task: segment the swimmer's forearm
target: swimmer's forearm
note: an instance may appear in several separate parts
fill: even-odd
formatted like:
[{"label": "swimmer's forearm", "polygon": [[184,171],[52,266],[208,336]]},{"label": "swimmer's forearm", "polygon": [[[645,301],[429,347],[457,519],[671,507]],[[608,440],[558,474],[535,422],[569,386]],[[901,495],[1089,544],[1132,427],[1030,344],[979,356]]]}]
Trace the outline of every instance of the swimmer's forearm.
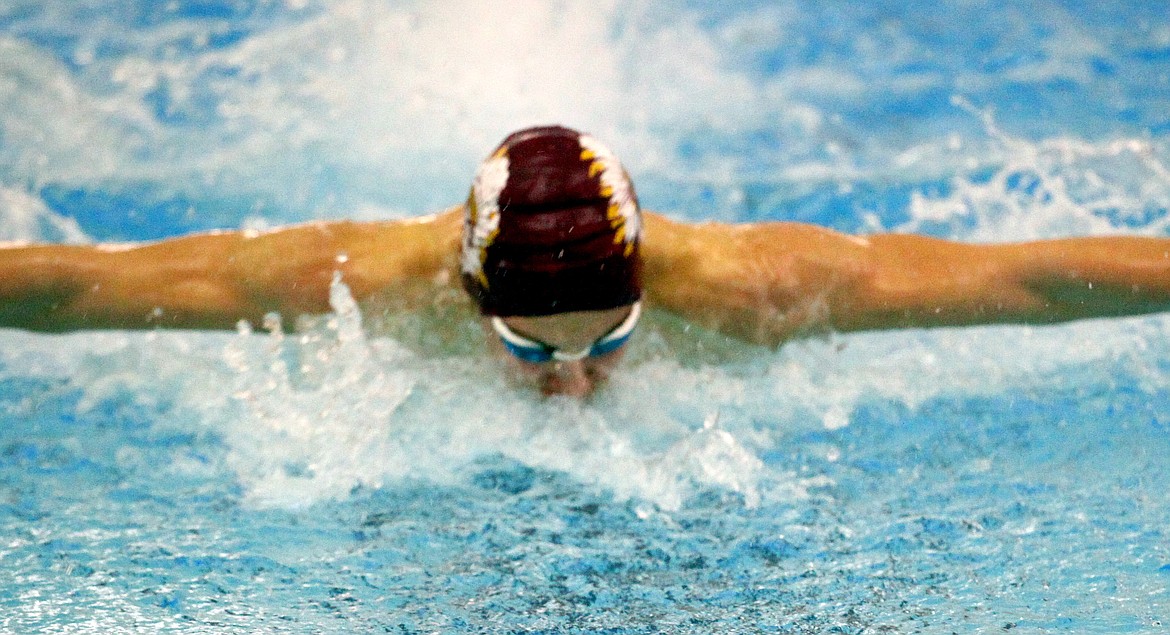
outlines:
[{"label": "swimmer's forearm", "polygon": [[909,235],[881,235],[870,237],[873,268],[866,284],[860,286],[856,295],[834,310],[833,327],[843,331],[917,327],[956,326],[1002,323],[1044,324],[1096,317],[1110,317],[1151,313],[1170,310],[1170,241],[1158,238],[1122,237],[1088,237],[994,245],[973,245]]},{"label": "swimmer's forearm", "polygon": [[64,246],[38,246],[20,247],[10,246],[0,249],[0,326],[4,327],[46,331],[67,330],[54,324],[52,319],[59,316],[58,309],[78,292],[78,286],[69,273],[78,255],[92,248]]},{"label": "swimmer's forearm", "polygon": [[1042,305],[1038,321],[1061,321],[1073,319],[1144,314],[1170,310],[1170,239],[1149,237],[1098,237],[1051,240],[1014,246],[1018,253],[1015,257],[1024,262],[1020,275],[1020,285],[1039,298]]},{"label": "swimmer's forearm", "polygon": [[88,329],[199,328],[230,328],[240,319],[253,320],[263,315],[263,304],[245,296],[235,276],[219,263],[223,261],[235,236],[205,235],[197,237],[127,248],[45,245],[0,250],[0,326],[37,331],[54,332]]}]

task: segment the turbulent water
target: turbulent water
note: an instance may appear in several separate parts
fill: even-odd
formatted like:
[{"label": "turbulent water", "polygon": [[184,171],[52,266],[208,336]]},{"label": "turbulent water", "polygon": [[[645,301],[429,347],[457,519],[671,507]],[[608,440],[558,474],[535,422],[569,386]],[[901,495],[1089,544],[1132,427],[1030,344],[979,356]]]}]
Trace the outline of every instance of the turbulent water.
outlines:
[{"label": "turbulent water", "polygon": [[[428,357],[398,336],[367,332],[342,280],[332,288],[333,317],[306,333],[281,335],[256,324],[237,333],[0,333],[0,571],[0,628],[13,632],[183,631],[404,632],[973,632],[1159,632],[1169,618],[1170,552],[1168,548],[1170,319],[1153,317],[1043,327],[1005,327],[832,336],[764,351],[702,333],[683,333],[710,355],[678,354],[664,335],[645,328],[609,388],[589,402],[539,398],[509,386],[474,346]],[[462,200],[477,162],[512,128],[556,122],[591,131],[624,158],[646,207],[683,219],[808,221],[851,232],[914,231],[975,242],[1121,233],[1166,235],[1170,208],[1170,29],[1157,2],[1112,4],[960,2],[514,2],[224,1],[0,2],[0,241],[141,241],[212,228],[261,228],[310,219],[410,217]]]}]

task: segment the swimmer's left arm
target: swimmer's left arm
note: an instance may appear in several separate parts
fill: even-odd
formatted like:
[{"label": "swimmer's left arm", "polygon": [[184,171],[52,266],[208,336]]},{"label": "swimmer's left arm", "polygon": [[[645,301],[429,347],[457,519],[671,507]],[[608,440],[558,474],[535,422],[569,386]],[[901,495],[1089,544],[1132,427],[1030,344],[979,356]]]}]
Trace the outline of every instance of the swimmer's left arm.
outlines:
[{"label": "swimmer's left arm", "polygon": [[843,330],[949,326],[1002,323],[1048,324],[1088,318],[1138,315],[1170,310],[1170,239],[1130,236],[1066,238],[1002,244],[968,244],[915,235],[883,234],[867,237],[869,272],[863,284],[857,287],[849,305],[834,316],[834,327]]},{"label": "swimmer's left arm", "polygon": [[793,223],[766,223],[751,225],[685,224],[647,213],[644,246],[646,294],[656,304],[701,324],[756,343],[775,345],[794,337],[828,330],[851,331],[1006,323],[1046,324],[1085,318],[1131,315],[1170,310],[1170,239],[1135,237],[1088,237],[990,245],[961,243],[918,235],[890,234],[856,237],[809,225]]}]

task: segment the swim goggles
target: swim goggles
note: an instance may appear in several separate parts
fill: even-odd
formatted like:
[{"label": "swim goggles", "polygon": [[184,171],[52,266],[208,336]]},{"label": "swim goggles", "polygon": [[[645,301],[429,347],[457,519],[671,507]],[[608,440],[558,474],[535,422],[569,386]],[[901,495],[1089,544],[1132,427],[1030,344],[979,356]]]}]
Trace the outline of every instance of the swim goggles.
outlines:
[{"label": "swim goggles", "polygon": [[608,333],[597,340],[590,347],[577,352],[566,352],[546,343],[521,336],[509,328],[500,317],[496,316],[491,319],[491,324],[507,351],[522,361],[537,364],[553,361],[568,362],[576,361],[589,357],[598,357],[612,352],[622,347],[629,339],[639,319],[641,311],[641,302],[637,302],[632,305],[631,312],[623,321]]}]

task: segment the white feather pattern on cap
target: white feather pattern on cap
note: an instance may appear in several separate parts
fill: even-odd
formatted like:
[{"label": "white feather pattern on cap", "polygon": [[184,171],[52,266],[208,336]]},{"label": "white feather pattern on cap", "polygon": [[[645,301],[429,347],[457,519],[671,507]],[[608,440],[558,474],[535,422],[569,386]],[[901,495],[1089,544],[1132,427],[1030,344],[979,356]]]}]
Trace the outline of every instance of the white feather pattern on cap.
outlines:
[{"label": "white feather pattern on cap", "polygon": [[498,235],[500,218],[499,198],[508,181],[509,173],[509,161],[505,148],[482,163],[477,170],[474,180],[470,199],[465,209],[465,227],[462,250],[462,271],[476,277],[485,288],[489,285],[483,270],[487,250]]},{"label": "white feather pattern on cap", "polygon": [[641,228],[635,197],[629,177],[619,161],[609,148],[589,135],[581,135],[578,140],[582,148],[581,158],[592,162],[590,168],[590,175],[600,171],[601,195],[609,199],[607,215],[615,232],[614,244],[625,242],[625,256],[630,256],[638,239]]}]

